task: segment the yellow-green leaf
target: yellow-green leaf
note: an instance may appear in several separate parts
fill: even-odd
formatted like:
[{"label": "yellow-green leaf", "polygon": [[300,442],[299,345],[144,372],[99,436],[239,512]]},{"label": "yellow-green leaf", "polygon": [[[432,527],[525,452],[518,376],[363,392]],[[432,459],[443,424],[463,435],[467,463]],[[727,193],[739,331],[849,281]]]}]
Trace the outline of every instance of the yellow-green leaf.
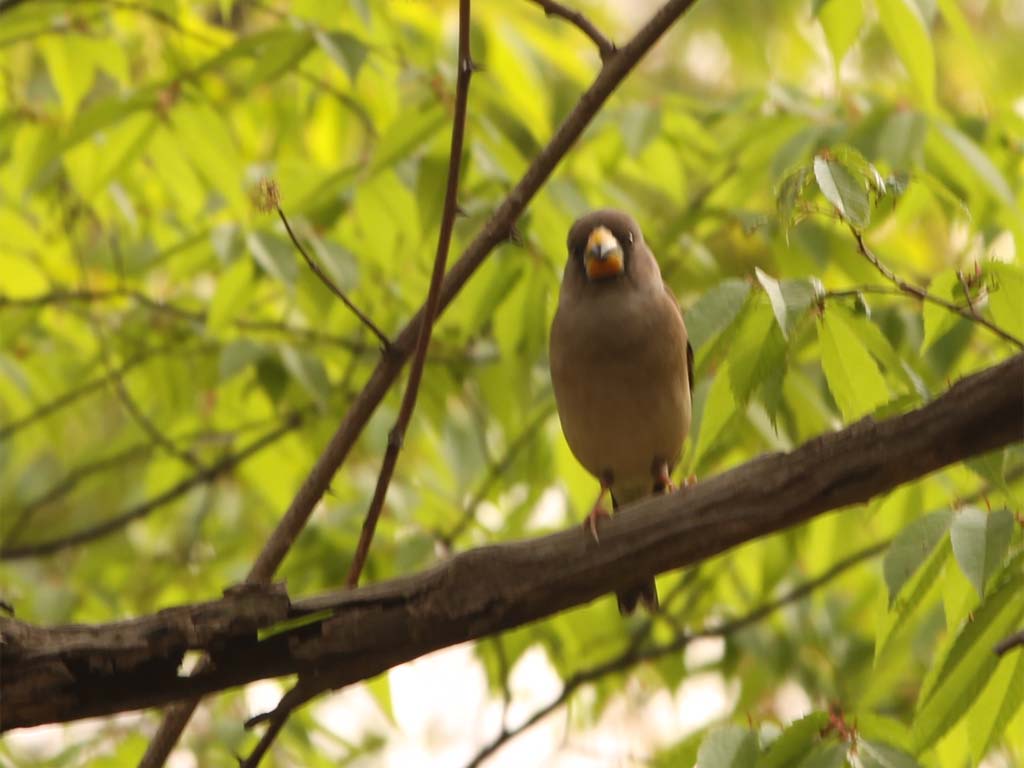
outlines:
[{"label": "yellow-green leaf", "polygon": [[839,312],[826,311],[818,326],[823,368],[828,385],[845,419],[851,421],[872,411],[889,400],[889,390],[875,361],[859,338]]}]

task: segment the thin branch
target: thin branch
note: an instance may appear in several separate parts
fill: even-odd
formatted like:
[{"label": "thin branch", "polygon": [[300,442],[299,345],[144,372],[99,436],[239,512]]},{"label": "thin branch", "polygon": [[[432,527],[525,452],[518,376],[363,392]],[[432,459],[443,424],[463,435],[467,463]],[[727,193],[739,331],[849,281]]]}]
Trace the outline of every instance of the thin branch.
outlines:
[{"label": "thin branch", "polygon": [[321,281],[360,321],[367,328],[378,338],[385,352],[391,348],[391,342],[379,327],[346,296],[325,273],[308,253],[293,230],[284,212],[280,206],[278,192],[273,181],[265,181],[265,187],[271,203],[276,211],[294,245],[312,271]]},{"label": "thin branch", "polygon": [[[667,0],[629,42],[610,59],[516,184],[447,274],[442,285],[439,313],[445,308],[498,244],[508,239],[516,221],[616,88],[669,28],[694,4],[695,0]],[[397,377],[412,349],[426,313],[422,308],[395,337],[391,353],[383,357],[341,422],[249,571],[247,583],[268,583],[309,518],[314,508],[374,412]],[[196,707],[198,698],[177,704],[167,713],[141,762],[142,768],[156,768],[163,765]]]},{"label": "thin branch", "polygon": [[597,46],[601,61],[607,61],[617,50],[613,42],[603,35],[591,21],[580,12],[569,8],[554,0],[529,0],[542,8],[547,16],[562,18],[578,28],[582,32]]},{"label": "thin branch", "polygon": [[944,308],[964,318],[982,326],[1019,349],[1024,350],[1024,342],[975,312],[968,292],[969,309],[957,305],[947,300],[929,293],[924,289],[905,281],[882,263],[866,244],[862,234],[856,227],[848,223],[848,226],[856,241],[858,250],[865,259],[874,266],[878,272],[901,291],[918,299]]},{"label": "thin branch", "polygon": [[[804,599],[816,590],[862,562],[883,552],[890,543],[886,541],[868,546],[839,562],[819,576],[804,583],[778,598],[762,605],[743,616],[693,633],[679,633],[671,640],[644,650],[633,644],[610,660],[575,673],[565,680],[562,690],[556,698],[536,711],[518,727],[502,731],[495,739],[483,747],[467,764],[467,768],[475,768],[507,742],[529,729],[549,714],[563,705],[581,687],[611,674],[625,671],[643,662],[656,660],[671,653],[678,653],[694,640],[700,638],[727,637],[765,618],[781,608]],[[653,627],[653,622],[648,619],[647,628]]]},{"label": "thin branch", "polygon": [[1024,646],[1024,630],[1021,630],[1005,638],[994,647],[994,651],[997,656],[1001,656],[1013,649],[1019,647]]},{"label": "thin branch", "polygon": [[441,290],[456,213],[458,185],[461,165],[470,80],[474,67],[469,49],[470,29],[470,0],[459,0],[458,69],[448,172],[440,230],[431,278],[413,358],[406,387],[395,424],[390,433],[376,488],[361,531],[360,538],[346,580],[348,587],[357,586],[380,515],[402,443],[414,409],[435,319],[440,308]]},{"label": "thin branch", "polygon": [[180,497],[193,488],[211,481],[298,427],[304,418],[305,411],[297,411],[290,414],[274,429],[253,441],[237,452],[229,454],[179,482],[158,495],[105,521],[64,536],[40,542],[21,545],[0,547],[0,559],[10,560],[48,555],[70,547],[108,535],[122,528],[129,523]]}]

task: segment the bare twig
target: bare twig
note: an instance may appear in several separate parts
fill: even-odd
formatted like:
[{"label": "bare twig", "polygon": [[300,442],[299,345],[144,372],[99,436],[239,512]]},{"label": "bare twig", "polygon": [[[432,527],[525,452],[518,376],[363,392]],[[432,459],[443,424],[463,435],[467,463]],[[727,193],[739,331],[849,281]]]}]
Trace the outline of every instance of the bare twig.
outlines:
[{"label": "bare twig", "polygon": [[[694,4],[695,0],[666,0],[632,39],[607,61],[599,74],[520,179],[449,271],[442,285],[439,312],[444,309],[497,245],[508,239],[517,219],[615,89],[669,28]],[[268,582],[308,520],[316,504],[329,485],[332,477],[346,457],[371,416],[399,374],[419,333],[425,313],[422,308],[395,338],[391,353],[383,357],[324,449],[250,570],[246,581],[253,583]],[[198,698],[178,704],[167,713],[141,762],[143,768],[162,766],[198,703]]]},{"label": "bare twig", "polygon": [[884,277],[901,291],[918,299],[944,308],[984,327],[994,334],[1024,351],[1024,342],[975,312],[968,292],[968,308],[961,307],[947,300],[929,293],[925,290],[902,279],[880,261],[866,244],[862,234],[856,227],[848,223],[848,226],[856,241],[858,250],[865,259]]},{"label": "bare twig", "polygon": [[448,173],[439,237],[430,284],[408,380],[395,424],[389,435],[386,451],[373,497],[363,525],[359,541],[346,580],[348,586],[353,587],[357,585],[380,516],[399,452],[415,406],[434,321],[440,307],[441,289],[456,214],[458,185],[461,165],[469,86],[473,68],[469,47],[470,27],[470,0],[459,0],[458,69]]},{"label": "bare twig", "polygon": [[[506,743],[530,728],[566,702],[581,687],[607,675],[625,671],[643,662],[655,660],[671,653],[677,653],[697,638],[726,637],[759,621],[781,608],[804,599],[814,591],[862,562],[883,552],[889,546],[887,541],[869,546],[839,562],[819,576],[802,584],[780,597],[762,605],[743,616],[693,633],[678,634],[670,641],[641,650],[640,644],[633,643],[617,656],[605,662],[575,673],[565,680],[562,690],[556,698],[536,711],[520,725],[512,729],[505,729],[492,741],[483,747],[467,764],[467,768],[475,768]],[[650,633],[645,633],[637,637],[645,637]],[[654,624],[648,620],[648,628]]]},{"label": "bare twig", "polygon": [[271,201],[291,240],[309,267],[321,281],[379,340],[385,352],[390,349],[391,343],[383,331],[342,292],[311,257],[303,246],[293,230],[284,212],[278,202],[278,197],[274,183],[267,181],[266,185],[275,187],[271,197]]},{"label": "bare twig", "polygon": [[602,61],[605,61],[617,51],[616,47],[613,42],[603,35],[591,21],[580,12],[569,8],[554,0],[529,0],[542,8],[548,17],[559,17],[574,25],[589,38],[596,46]]},{"label": "bare twig", "polygon": [[994,651],[996,655],[1001,656],[1014,648],[1024,646],[1024,630],[1021,630],[1005,638],[994,647]]},{"label": "bare twig", "polygon": [[158,508],[183,495],[189,490],[212,480],[279,439],[300,425],[307,410],[294,412],[286,417],[280,425],[247,445],[236,453],[229,454],[193,474],[156,496],[105,521],[70,534],[45,541],[21,545],[0,547],[0,559],[10,560],[48,555],[75,545],[103,537],[148,514]]}]

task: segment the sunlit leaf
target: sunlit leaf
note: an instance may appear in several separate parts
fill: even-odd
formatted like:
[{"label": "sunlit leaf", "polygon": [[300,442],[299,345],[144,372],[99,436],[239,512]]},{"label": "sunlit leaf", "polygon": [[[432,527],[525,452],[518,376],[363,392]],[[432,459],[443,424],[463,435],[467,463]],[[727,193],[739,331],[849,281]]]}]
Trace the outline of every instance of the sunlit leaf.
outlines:
[{"label": "sunlit leaf", "polygon": [[756,763],[758,755],[757,744],[754,734],[750,730],[737,726],[726,726],[713,731],[706,736],[698,752],[698,764],[703,768],[746,768]]},{"label": "sunlit leaf", "polygon": [[929,32],[920,10],[914,0],[877,0],[880,22],[896,53],[908,71],[916,91],[924,106],[929,107],[933,106],[935,97],[935,57]]},{"label": "sunlit leaf", "polygon": [[748,282],[737,279],[728,279],[719,283],[701,296],[697,303],[684,314],[690,342],[697,351],[725,328],[736,318],[743,306],[751,288]]},{"label": "sunlit leaf", "polygon": [[950,532],[953,550],[957,563],[974,586],[980,596],[984,596],[986,586],[991,576],[999,569],[1009,548],[1014,525],[1013,515],[1007,510],[1001,509],[988,513],[975,507],[968,506],[958,511],[954,516]]},{"label": "sunlit leaf", "polygon": [[905,527],[895,538],[889,547],[883,560],[883,568],[889,595],[889,604],[891,608],[904,585],[933,552],[948,530],[953,516],[951,510],[942,510],[922,516]]},{"label": "sunlit leaf", "polygon": [[826,311],[818,324],[818,335],[821,346],[822,365],[828,385],[845,419],[851,420],[871,411],[890,400],[888,388],[875,362],[853,330],[840,313]]},{"label": "sunlit leaf", "polygon": [[852,174],[847,168],[834,158],[819,155],[814,158],[813,166],[815,178],[822,193],[833,206],[840,217],[857,228],[866,227],[870,220],[870,203],[865,185]]}]

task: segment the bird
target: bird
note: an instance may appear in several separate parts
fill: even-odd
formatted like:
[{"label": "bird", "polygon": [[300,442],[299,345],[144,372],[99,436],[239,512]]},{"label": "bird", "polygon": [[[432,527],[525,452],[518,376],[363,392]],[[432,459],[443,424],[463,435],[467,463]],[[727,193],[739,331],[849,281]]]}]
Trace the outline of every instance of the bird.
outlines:
[{"label": "bird", "polygon": [[[601,507],[605,495],[610,493],[613,510],[651,494],[672,492],[671,471],[679,460],[692,418],[693,354],[679,303],[662,278],[659,266],[635,219],[625,212],[602,208],[581,216],[570,228],[567,240],[568,254],[550,334],[550,372],[559,419],[568,444],[577,461],[600,482],[600,493],[584,524],[598,542],[598,519],[609,514]],[[617,593],[620,614],[631,615],[639,602],[650,612],[657,610],[658,600],[654,579],[642,580]]]}]

